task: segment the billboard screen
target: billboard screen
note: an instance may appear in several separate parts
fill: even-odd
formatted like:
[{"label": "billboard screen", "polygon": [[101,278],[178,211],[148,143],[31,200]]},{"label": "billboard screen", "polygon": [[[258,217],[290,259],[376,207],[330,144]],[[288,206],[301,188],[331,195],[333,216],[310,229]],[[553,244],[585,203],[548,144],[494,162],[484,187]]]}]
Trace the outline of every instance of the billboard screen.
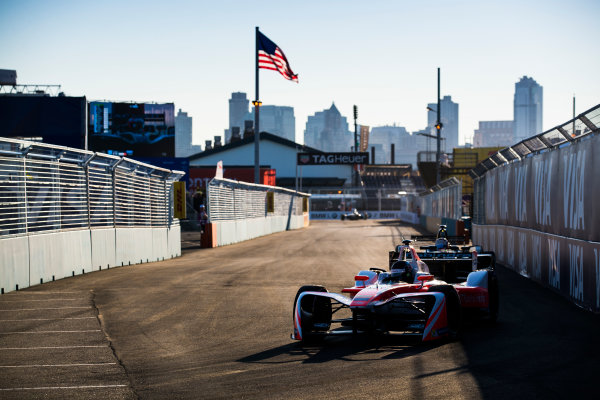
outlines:
[{"label": "billboard screen", "polygon": [[173,103],[156,104],[152,103],[134,103],[100,102],[89,102],[89,110],[88,141],[90,150],[128,157],[175,157],[175,112]]},{"label": "billboard screen", "polygon": [[21,95],[0,96],[0,137],[40,140],[45,143],[83,149],[85,137],[85,127],[86,97]]}]

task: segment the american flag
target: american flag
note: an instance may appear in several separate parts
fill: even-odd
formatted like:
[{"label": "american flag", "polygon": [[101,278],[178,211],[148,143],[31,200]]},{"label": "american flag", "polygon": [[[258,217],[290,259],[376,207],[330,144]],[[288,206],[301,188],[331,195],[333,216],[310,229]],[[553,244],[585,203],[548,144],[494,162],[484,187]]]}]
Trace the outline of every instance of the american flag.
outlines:
[{"label": "american flag", "polygon": [[298,82],[298,75],[294,74],[282,50],[273,42],[260,32],[258,32],[258,67],[260,68],[273,70],[277,71],[285,77],[286,79]]}]

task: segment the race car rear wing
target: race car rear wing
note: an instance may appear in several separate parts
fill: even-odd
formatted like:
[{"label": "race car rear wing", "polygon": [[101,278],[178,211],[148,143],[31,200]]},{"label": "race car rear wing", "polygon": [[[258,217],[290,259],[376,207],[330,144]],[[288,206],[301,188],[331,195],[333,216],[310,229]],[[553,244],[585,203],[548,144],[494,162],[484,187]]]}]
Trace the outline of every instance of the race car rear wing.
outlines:
[{"label": "race car rear wing", "polygon": [[[438,278],[450,283],[458,283],[466,281],[468,274],[473,271],[473,253],[467,250],[472,248],[465,247],[460,251],[428,251],[416,253],[422,261],[426,263],[429,269],[429,272]],[[477,245],[477,258],[476,269],[495,268],[495,254],[491,252],[480,253],[481,248]],[[389,267],[398,260],[399,252],[395,251],[389,251]]]},{"label": "race car rear wing", "polygon": [[[414,241],[422,241],[435,242],[437,238],[438,237],[434,234],[430,235],[413,235],[409,238]],[[465,236],[447,236],[446,238],[450,244],[456,245],[463,244],[467,244]]]}]

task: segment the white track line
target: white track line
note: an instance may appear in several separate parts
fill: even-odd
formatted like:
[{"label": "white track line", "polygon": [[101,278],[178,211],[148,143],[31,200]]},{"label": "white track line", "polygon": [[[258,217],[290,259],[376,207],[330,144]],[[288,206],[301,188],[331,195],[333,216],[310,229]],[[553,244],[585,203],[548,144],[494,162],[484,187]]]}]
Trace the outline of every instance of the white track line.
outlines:
[{"label": "white track line", "polygon": [[58,333],[78,333],[97,332],[101,332],[101,330],[97,329],[99,330],[82,330],[60,331],[42,331],[20,332],[16,331],[12,332],[0,332],[0,335],[17,334],[37,334]]},{"label": "white track line", "polygon": [[82,345],[76,346],[78,345],[74,346],[56,346],[34,347],[16,347],[0,348],[0,351],[5,350],[36,350],[57,349],[64,349],[87,348],[108,348],[108,345]]},{"label": "white track line", "polygon": [[6,300],[0,299],[0,303],[11,303],[32,302],[40,302],[59,301],[69,301],[84,300],[88,300],[83,298],[75,299],[68,299],[70,298],[65,299],[61,298],[56,298],[58,299],[45,299],[25,300]]},{"label": "white track line", "polygon": [[88,291],[84,291],[78,292],[74,291],[54,292],[36,292],[34,291],[22,292],[12,291],[14,292],[9,292],[4,294],[4,296],[16,296],[35,295],[39,295],[60,294],[85,294],[90,292]]},{"label": "white track line", "polygon": [[73,386],[41,387],[32,387],[10,388],[0,388],[0,391],[15,391],[38,390],[53,390],[88,389],[117,388],[128,387],[128,385],[122,384],[116,384],[114,385],[89,385],[77,386]]},{"label": "white track line", "polygon": [[92,319],[96,319],[98,318],[94,316],[91,316],[87,317],[76,317],[54,318],[50,318],[46,319],[42,318],[36,319],[0,319],[0,323],[3,322],[9,322],[30,321],[50,321],[71,320]]},{"label": "white track line", "polygon": [[87,363],[65,364],[44,364],[22,365],[0,365],[0,368],[32,368],[55,367],[75,367],[94,366],[98,366],[117,365],[116,361],[111,363]]},{"label": "white track line", "polygon": [[75,317],[53,318],[36,318],[14,319],[0,319],[0,323],[3,322],[8,322],[29,321],[51,321],[72,320],[93,319],[97,319],[97,317],[93,316],[89,316],[85,317]]},{"label": "white track line", "polygon": [[92,309],[92,307],[90,306],[66,306],[64,307],[40,308],[30,309],[0,309],[0,312],[6,312],[25,311],[29,311],[50,310],[71,309]]}]

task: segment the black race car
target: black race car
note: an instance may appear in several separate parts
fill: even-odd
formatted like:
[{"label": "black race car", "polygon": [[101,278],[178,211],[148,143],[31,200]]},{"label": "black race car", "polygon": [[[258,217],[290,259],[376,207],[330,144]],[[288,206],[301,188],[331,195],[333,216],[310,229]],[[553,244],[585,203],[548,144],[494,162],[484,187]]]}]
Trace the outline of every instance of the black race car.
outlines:
[{"label": "black race car", "polygon": [[361,213],[355,208],[349,213],[341,215],[341,220],[346,220],[344,219],[352,220],[367,219],[368,217],[366,213],[365,212]]}]

